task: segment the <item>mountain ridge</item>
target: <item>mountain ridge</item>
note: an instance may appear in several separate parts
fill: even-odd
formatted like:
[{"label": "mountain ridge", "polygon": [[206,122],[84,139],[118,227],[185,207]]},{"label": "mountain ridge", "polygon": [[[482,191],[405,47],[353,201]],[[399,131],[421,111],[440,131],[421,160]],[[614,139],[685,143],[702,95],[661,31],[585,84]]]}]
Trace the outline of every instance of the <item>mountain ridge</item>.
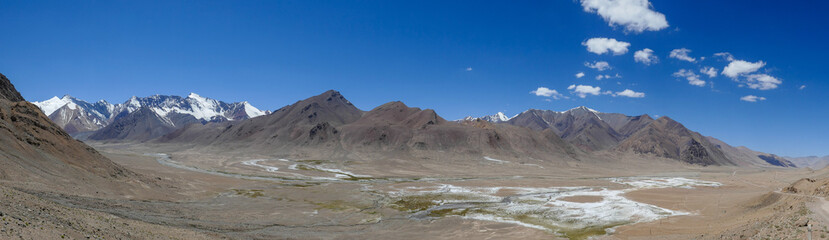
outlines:
[{"label": "mountain ridge", "polygon": [[[294,153],[303,152],[305,148],[315,148],[319,151],[339,156],[367,155],[371,153],[394,153],[404,156],[416,156],[424,151],[449,152],[467,157],[488,154],[501,154],[496,156],[514,157],[523,155],[544,158],[537,153],[553,153],[568,159],[577,159],[579,154],[588,154],[598,151],[632,152],[638,154],[648,154],[696,165],[740,165],[745,159],[730,159],[720,148],[698,133],[690,130],[668,117],[652,118],[646,114],[635,116],[613,113],[603,113],[583,106],[560,112],[548,110],[530,109],[519,114],[505,122],[483,118],[467,118],[463,120],[446,121],[430,109],[412,108],[399,101],[388,102],[368,111],[358,110],[337,91],[329,91],[282,108],[270,116],[233,123],[188,126],[158,140],[164,143],[198,141],[213,146],[231,143]],[[326,106],[321,99],[331,99],[338,98],[339,104]],[[788,167],[792,165],[767,162],[760,165]],[[351,109],[344,112],[331,112],[330,108],[345,108]],[[302,115],[286,113],[296,111],[301,108]],[[348,120],[343,120],[340,116],[348,116]]]},{"label": "mountain ridge", "polygon": [[[281,151],[295,152],[313,146],[339,156],[353,155],[349,151],[381,151],[391,151],[406,155],[421,151],[444,151],[451,149],[459,154],[477,154],[501,148],[504,154],[514,156],[518,153],[530,155],[531,149],[516,145],[509,141],[525,141],[534,142],[540,139],[551,139],[555,146],[547,146],[547,150],[572,157],[575,152],[589,153],[599,151],[628,151],[638,154],[648,154],[697,165],[762,165],[794,167],[788,160],[771,154],[755,154],[761,161],[747,155],[731,153],[738,151],[723,147],[728,145],[689,130],[669,117],[652,118],[647,114],[632,116],[616,113],[606,113],[582,106],[563,111],[529,109],[510,118],[501,112],[488,116],[451,121],[446,121],[433,110],[410,107],[399,101],[388,102],[368,111],[359,110],[338,91],[330,90],[323,93],[284,107],[262,118],[232,117],[235,121],[209,114],[154,108],[148,106],[182,106],[181,99],[190,99],[188,104],[201,105],[215,105],[220,102],[191,93],[187,98],[158,95],[142,98],[133,97],[123,104],[107,106],[105,101],[99,101],[100,108],[113,109],[109,114],[111,119],[118,119],[88,135],[88,139],[97,141],[172,142],[188,142],[205,145],[222,145],[226,142],[244,143],[261,148],[275,148]],[[51,117],[71,123],[80,122],[62,120],[71,117],[81,119],[82,112],[71,112],[81,108],[71,96],[66,95],[60,101],[70,100],[67,104],[54,111]],[[525,131],[503,126],[510,125],[533,130],[532,136],[521,138],[511,133]],[[82,124],[67,124],[63,127],[78,131],[83,127],[100,122],[86,122]],[[478,135],[486,135],[488,146],[478,145]],[[545,137],[534,136],[535,133],[553,135]],[[505,135],[513,137],[506,140],[500,139]],[[559,140],[569,146],[560,145]],[[455,142],[445,142],[448,138]],[[739,161],[753,162],[745,164]]]},{"label": "mountain ridge", "polygon": [[[72,135],[100,130],[142,108],[146,107],[157,113],[161,117],[163,122],[182,122],[178,120],[188,115],[199,121],[189,121],[202,123],[222,121],[236,121],[269,114],[269,111],[262,111],[250,105],[247,101],[231,103],[224,102],[204,97],[191,92],[187,97],[168,95],[154,95],[141,98],[133,96],[122,104],[111,104],[103,100],[92,103],[73,97],[67,94],[60,98],[56,97],[40,102],[33,102],[52,120]],[[184,126],[171,124],[167,127],[177,128]],[[106,134],[97,136],[106,136]]]}]

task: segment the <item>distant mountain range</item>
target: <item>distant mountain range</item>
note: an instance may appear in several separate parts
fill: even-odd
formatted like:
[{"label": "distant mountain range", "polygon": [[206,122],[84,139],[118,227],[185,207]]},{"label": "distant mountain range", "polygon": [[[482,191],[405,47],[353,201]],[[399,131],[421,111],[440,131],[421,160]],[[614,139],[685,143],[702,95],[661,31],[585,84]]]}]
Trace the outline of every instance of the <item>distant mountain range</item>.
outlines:
[{"label": "distant mountain range", "polygon": [[456,120],[456,122],[463,121],[468,121],[480,119],[486,121],[494,123],[505,122],[511,119],[511,118],[506,116],[503,112],[499,112],[493,115],[485,116],[477,118],[471,117],[473,116],[468,116],[463,119],[459,120]]},{"label": "distant mountain range", "polygon": [[[551,129],[566,141],[587,152],[601,150],[629,151],[680,160],[693,164],[708,165],[752,165],[756,166],[769,165],[783,167],[796,167],[787,159],[771,154],[754,151],[745,147],[733,147],[713,137],[705,137],[686,128],[681,124],[668,117],[652,118],[648,115],[632,116],[616,113],[604,113],[583,106],[560,112],[556,111],[531,109],[505,120],[498,120],[489,122],[503,122],[510,124],[538,130]],[[468,117],[464,120],[474,119],[489,120],[487,117],[475,118]]]},{"label": "distant mountain range", "polygon": [[763,158],[771,154],[758,153],[754,156],[742,154],[728,154],[722,148],[733,148],[721,142],[713,143],[706,137],[667,117],[654,119],[647,115],[631,116],[615,113],[604,113],[585,107],[580,107],[561,112],[531,109],[509,118],[502,113],[476,118],[470,117],[455,121],[446,121],[430,109],[411,108],[400,102],[389,102],[366,112],[356,108],[337,91],[329,91],[283,108],[267,116],[238,122],[187,126],[157,140],[163,143],[194,143],[203,146],[234,146],[245,149],[268,149],[272,151],[284,151],[311,157],[344,157],[357,155],[390,158],[418,158],[435,151],[450,156],[475,158],[485,156],[520,159],[578,158],[602,151],[650,155],[700,165],[778,166],[789,167],[795,166],[783,158]]},{"label": "distant mountain range", "polygon": [[799,167],[806,167],[814,169],[821,169],[829,166],[829,156],[817,157],[819,156],[810,156],[806,157],[786,157],[784,158],[793,163]]},{"label": "distant mountain range", "polygon": [[[74,136],[88,136],[93,139],[101,140],[114,139],[145,140],[158,137],[171,131],[192,123],[201,123],[231,121],[237,121],[265,115],[270,112],[260,110],[246,102],[228,103],[204,97],[192,93],[186,97],[157,95],[141,98],[133,97],[121,104],[111,104],[103,100],[92,103],[66,95],[61,98],[56,97],[40,102],[32,102],[38,107],[55,123]],[[145,122],[150,129],[139,130],[130,126],[133,122]]]},{"label": "distant mountain range", "polygon": [[579,107],[564,111],[530,109],[510,118],[502,113],[477,118],[471,117],[448,122],[432,110],[408,107],[403,102],[388,102],[369,111],[359,110],[338,92],[332,90],[282,108],[272,113],[260,111],[246,102],[230,104],[192,94],[185,98],[159,95],[143,98],[134,97],[122,104],[113,105],[100,101],[93,104],[67,96],[36,103],[54,121],[79,138],[100,141],[123,141],[169,143],[182,143],[204,147],[261,150],[294,154],[310,157],[338,157],[421,158],[436,152],[460,158],[476,158],[494,156],[511,159],[547,159],[554,158],[579,159],[597,152],[610,152],[624,154],[640,154],[676,160],[690,164],[703,165],[796,167],[789,159],[740,147],[733,147],[712,137],[706,137],[665,116],[655,119],[648,115],[632,116],[616,113],[604,113],[585,107]]}]

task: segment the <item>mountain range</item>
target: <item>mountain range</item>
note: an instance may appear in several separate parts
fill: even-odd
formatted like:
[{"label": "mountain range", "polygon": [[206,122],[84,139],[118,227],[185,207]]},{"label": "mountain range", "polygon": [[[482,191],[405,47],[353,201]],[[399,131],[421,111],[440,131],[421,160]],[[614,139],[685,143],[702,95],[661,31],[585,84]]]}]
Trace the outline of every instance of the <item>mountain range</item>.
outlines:
[{"label": "mountain range", "polygon": [[243,121],[190,125],[158,139],[158,143],[187,143],[211,147],[230,146],[234,149],[265,149],[308,157],[350,157],[423,158],[431,151],[462,158],[497,157],[508,159],[581,159],[592,156],[597,152],[630,153],[665,158],[696,165],[763,166],[794,167],[785,159],[759,152],[734,154],[725,150],[734,148],[717,140],[715,144],[709,138],[690,130],[669,117],[652,118],[648,115],[632,116],[615,113],[604,113],[585,107],[580,107],[561,112],[546,110],[530,109],[509,119],[502,113],[484,117],[447,121],[430,109],[412,108],[401,102],[388,102],[369,111],[359,110],[338,92],[332,90],[282,108],[269,115]]},{"label": "mountain range", "polygon": [[177,143],[203,146],[207,149],[225,149],[278,152],[311,159],[351,158],[362,159],[434,159],[436,154],[451,159],[487,156],[513,158],[559,159],[575,154],[574,150],[551,131],[540,131],[509,125],[478,121],[461,123],[448,121],[437,115],[434,110],[409,107],[401,102],[388,102],[369,111],[363,111],[357,108],[337,91],[328,91],[323,94],[306,99],[284,107],[268,115],[238,122],[213,123],[202,125],[189,125],[157,140],[163,144]]},{"label": "mountain range", "polygon": [[819,156],[809,156],[805,157],[785,157],[785,159],[793,163],[799,167],[807,167],[813,169],[822,169],[829,166],[829,156],[817,157]]},{"label": "mountain range", "polygon": [[100,101],[93,104],[68,96],[35,103],[57,123],[80,139],[96,141],[121,141],[171,143],[215,149],[264,150],[311,158],[430,158],[432,153],[439,152],[458,158],[500,157],[506,159],[581,159],[594,156],[596,152],[647,155],[700,165],[796,167],[789,159],[740,147],[733,147],[712,137],[706,137],[665,116],[655,119],[648,115],[632,116],[616,113],[604,113],[585,107],[579,107],[564,111],[531,109],[509,118],[502,113],[476,118],[471,117],[449,122],[432,110],[409,107],[401,102],[389,102],[368,111],[359,110],[339,92],[331,90],[284,107],[271,113],[260,111],[246,102],[230,104],[192,94],[186,97],[156,95],[144,98],[134,97],[122,104],[113,105]]},{"label": "mountain range", "polygon": [[[237,121],[264,115],[270,113],[258,109],[247,102],[228,103],[204,97],[191,92],[187,97],[158,95],[141,98],[133,97],[121,104],[111,104],[103,100],[92,103],[66,95],[61,98],[56,97],[40,102],[32,102],[37,106],[54,122],[71,135],[81,138],[89,137],[96,140],[109,140],[113,139],[132,140],[146,140],[158,137],[171,131],[193,123],[204,124],[210,122]],[[131,127],[136,122],[145,122],[150,129],[138,129]]]}]

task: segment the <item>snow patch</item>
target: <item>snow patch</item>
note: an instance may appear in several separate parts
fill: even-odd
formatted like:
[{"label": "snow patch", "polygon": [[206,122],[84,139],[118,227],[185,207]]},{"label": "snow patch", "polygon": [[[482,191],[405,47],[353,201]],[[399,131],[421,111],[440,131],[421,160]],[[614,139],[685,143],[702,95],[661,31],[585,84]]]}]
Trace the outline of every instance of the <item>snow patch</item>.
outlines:
[{"label": "snow patch", "polygon": [[263,165],[259,164],[259,162],[267,161],[269,159],[253,159],[255,160],[251,160],[243,161],[242,164],[244,165],[257,167],[264,168],[266,171],[271,172],[276,172],[280,169],[277,167],[275,167]]},{"label": "snow patch", "polygon": [[44,101],[40,102],[31,102],[37,106],[48,116],[50,115],[62,107],[71,102],[70,98],[67,96],[62,97],[64,98],[59,98],[55,95],[54,97]]},{"label": "snow patch", "polygon": [[[672,216],[690,215],[691,213],[674,210],[632,200],[625,197],[625,193],[642,189],[655,188],[691,188],[697,186],[721,186],[721,183],[683,178],[643,178],[608,178],[611,182],[626,184],[632,187],[627,189],[610,189],[603,187],[555,187],[539,188],[517,187],[466,187],[443,184],[435,186],[411,187],[389,192],[390,197],[398,198],[428,194],[437,196],[433,202],[436,206],[413,214],[409,217],[416,218],[430,218],[429,213],[434,210],[453,209],[454,212],[465,212],[461,217],[479,220],[509,223],[527,227],[551,231],[597,227],[609,228],[620,225],[643,222],[648,222]],[[579,202],[565,199],[578,196],[597,197],[598,201],[592,202]],[[513,195],[508,196],[495,194],[505,189]],[[445,199],[440,198],[447,195]]]},{"label": "snow patch", "polygon": [[486,156],[482,157],[486,160],[496,162],[500,164],[509,163],[510,163],[509,161],[501,160],[493,158]]},{"label": "snow patch", "polygon": [[723,185],[717,182],[691,179],[679,177],[629,177],[627,178],[610,178],[609,180],[615,183],[629,185],[639,189],[662,188],[682,188],[691,189],[696,186],[713,187],[718,187]]},{"label": "snow patch", "polygon": [[266,115],[265,112],[262,111],[256,108],[251,105],[246,101],[242,103],[244,106],[245,113],[251,118]]}]

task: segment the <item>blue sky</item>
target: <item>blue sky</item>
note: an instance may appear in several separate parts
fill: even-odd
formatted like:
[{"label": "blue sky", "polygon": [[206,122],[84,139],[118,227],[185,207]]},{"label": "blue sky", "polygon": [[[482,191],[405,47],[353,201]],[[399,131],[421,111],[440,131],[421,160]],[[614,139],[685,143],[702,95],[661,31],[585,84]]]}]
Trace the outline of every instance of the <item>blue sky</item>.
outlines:
[{"label": "blue sky", "polygon": [[[486,115],[501,111],[511,116],[530,108],[564,110],[583,105],[606,112],[668,116],[705,135],[717,137],[733,145],[789,156],[829,155],[829,110],[825,96],[829,86],[825,61],[829,39],[829,17],[820,10],[829,7],[826,2],[740,1],[652,1],[636,14],[613,12],[615,4],[637,5],[642,0],[530,1],[41,1],[6,1],[0,1],[0,72],[8,76],[27,99],[33,101],[68,94],[91,101],[102,99],[120,104],[132,95],[145,96],[156,94],[186,95],[190,92],[225,101],[249,101],[259,108],[272,110],[333,88],[340,91],[359,108],[366,110],[395,99],[414,107],[431,108],[447,119]],[[615,39],[618,53],[594,54],[585,46],[591,38]],[[760,68],[738,71],[731,68],[734,78],[723,75],[723,69],[737,59]],[[635,52],[648,47],[659,60],[649,65],[634,60]],[[689,49],[694,62],[668,57],[672,49]],[[584,64],[605,60],[613,69],[598,72]],[[562,95],[538,96],[530,92],[543,86]],[[700,72],[703,67],[716,67],[717,76],[712,78]],[[581,98],[576,90],[591,90],[597,87],[602,90]],[[628,88],[632,96],[641,93],[645,97],[633,98],[618,94]],[[690,84],[687,76],[696,76],[702,83]],[[673,76],[682,68],[691,73],[681,77]],[[732,61],[713,54],[730,52]],[[756,102],[740,101],[747,96],[756,96]],[[599,74],[615,78],[595,80]],[[609,44],[597,44],[596,52]],[[584,5],[598,6],[585,11]]]}]

